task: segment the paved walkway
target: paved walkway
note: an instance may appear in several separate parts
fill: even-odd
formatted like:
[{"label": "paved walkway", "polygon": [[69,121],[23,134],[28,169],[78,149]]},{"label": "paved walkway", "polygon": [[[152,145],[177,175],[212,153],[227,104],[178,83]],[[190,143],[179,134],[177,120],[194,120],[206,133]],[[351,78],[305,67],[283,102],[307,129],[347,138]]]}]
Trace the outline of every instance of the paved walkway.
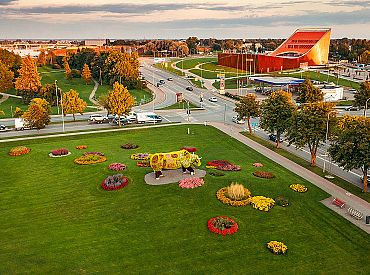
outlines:
[{"label": "paved walkway", "polygon": [[1,92],[2,97],[0,99],[0,104],[7,100],[9,97],[9,95],[7,94],[2,94]]},{"label": "paved walkway", "polygon": [[[23,97],[15,95],[6,93],[0,93],[0,95],[3,95],[3,99],[5,96],[7,100],[9,97],[20,98],[20,99]],[[5,101],[4,99],[3,101]]]},{"label": "paved walkway", "polygon": [[95,94],[99,86],[99,83],[94,79],[92,79],[95,84],[94,87],[89,96],[89,99],[93,104],[98,105],[100,104],[95,100]]}]

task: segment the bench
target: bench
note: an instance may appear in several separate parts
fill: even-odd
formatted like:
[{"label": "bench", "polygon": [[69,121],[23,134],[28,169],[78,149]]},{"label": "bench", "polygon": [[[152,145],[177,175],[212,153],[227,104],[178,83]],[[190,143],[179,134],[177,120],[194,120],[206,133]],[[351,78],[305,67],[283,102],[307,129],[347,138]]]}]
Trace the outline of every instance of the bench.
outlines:
[{"label": "bench", "polygon": [[345,206],[345,202],[337,198],[333,198],[335,199],[331,202],[334,204],[340,207],[341,208],[343,208]]},{"label": "bench", "polygon": [[364,214],[361,212],[355,209],[350,207],[351,208],[347,208],[349,209],[347,210],[350,215],[354,218],[358,220],[361,220],[363,218]]}]

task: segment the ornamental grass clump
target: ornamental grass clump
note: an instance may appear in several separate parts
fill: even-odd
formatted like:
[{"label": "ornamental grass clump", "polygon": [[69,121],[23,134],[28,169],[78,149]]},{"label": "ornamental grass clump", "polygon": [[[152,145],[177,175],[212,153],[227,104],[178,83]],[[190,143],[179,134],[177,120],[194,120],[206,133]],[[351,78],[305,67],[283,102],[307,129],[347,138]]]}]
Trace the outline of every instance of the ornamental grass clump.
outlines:
[{"label": "ornamental grass clump", "polygon": [[244,186],[241,184],[236,183],[232,183],[231,185],[227,187],[227,190],[225,194],[227,197],[233,200],[242,200],[246,197],[245,194]]},{"label": "ornamental grass clump", "polygon": [[20,146],[12,148],[11,149],[8,154],[11,156],[18,156],[28,154],[30,151],[30,149],[24,146]]},{"label": "ornamental grass clump", "polygon": [[115,174],[117,175],[109,176],[103,181],[101,185],[103,189],[108,191],[117,190],[123,188],[128,185],[129,182],[128,179],[121,174]]},{"label": "ornamental grass clump", "polygon": [[268,211],[274,206],[275,202],[272,198],[270,198],[262,196],[256,196],[251,198],[251,203],[253,207],[253,208],[258,209],[258,210],[267,212]]},{"label": "ornamental grass clump", "polygon": [[230,186],[219,189],[216,193],[216,196],[222,203],[227,204],[233,206],[244,206],[249,204],[250,203],[251,193],[249,190],[242,185],[237,183],[232,183]]},{"label": "ornamental grass clump", "polygon": [[275,177],[273,173],[271,172],[262,171],[258,170],[258,171],[253,172],[253,175],[257,177],[263,178],[270,179]]},{"label": "ornamental grass clump", "polygon": [[276,241],[271,241],[266,244],[267,247],[272,253],[277,255],[282,254],[286,254],[286,253],[288,249],[286,245],[284,243]]},{"label": "ornamental grass clump", "polygon": [[228,217],[224,216],[218,216],[220,217],[215,217],[210,219],[208,222],[208,228],[211,232],[222,235],[228,235],[236,233],[238,230],[238,224],[232,219]]},{"label": "ornamental grass clump", "polygon": [[292,184],[288,187],[296,192],[303,193],[308,191],[307,187],[303,186],[305,185],[297,184]]}]

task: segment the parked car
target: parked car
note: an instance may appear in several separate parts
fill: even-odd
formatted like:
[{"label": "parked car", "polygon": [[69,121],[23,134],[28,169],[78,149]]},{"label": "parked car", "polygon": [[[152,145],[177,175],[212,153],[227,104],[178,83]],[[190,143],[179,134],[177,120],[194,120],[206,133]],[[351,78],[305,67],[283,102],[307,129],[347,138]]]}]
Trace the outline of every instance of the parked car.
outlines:
[{"label": "parked car", "polygon": [[162,84],[158,82],[156,85],[158,87],[162,86],[160,85]]},{"label": "parked car", "polygon": [[193,87],[189,86],[185,88],[187,89],[185,90],[192,91],[193,91]]},{"label": "parked car", "polygon": [[108,122],[108,117],[100,114],[93,114],[92,116],[91,114],[88,120],[91,122],[97,123],[101,123]]},{"label": "parked car", "polygon": [[170,77],[166,79],[169,81],[173,81],[174,80]]},{"label": "parked car", "polygon": [[4,125],[0,125],[0,132],[2,132],[5,131],[3,132],[10,130],[9,128]]},{"label": "parked car", "polygon": [[357,111],[361,110],[361,107],[359,106],[348,106],[344,108],[346,111]]},{"label": "parked car", "polygon": [[119,122],[120,120],[121,126],[124,125],[128,124],[129,122],[126,116],[121,116],[119,120],[118,119],[118,117],[113,119],[113,124],[119,125],[118,124],[118,120]]},{"label": "parked car", "polygon": [[[274,142],[277,142],[277,138],[276,134],[270,134],[268,137],[270,138],[268,139]],[[280,142],[283,142],[283,140],[280,136]]]},{"label": "parked car", "polygon": [[246,121],[238,116],[233,116],[232,118],[232,122],[239,124],[244,124],[245,122]]},{"label": "parked car", "polygon": [[210,96],[209,101],[213,102],[217,102],[217,98],[215,97],[211,97]]},{"label": "parked car", "polygon": [[161,84],[165,84],[165,82],[162,78],[161,80],[159,80],[160,85]]},{"label": "parked car", "polygon": [[132,123],[137,121],[137,113],[133,111],[131,111],[126,118],[128,119],[129,123]]},{"label": "parked car", "polygon": [[144,112],[142,113],[137,113],[136,115],[137,119],[137,123],[153,123],[162,122],[162,117],[156,114],[157,113],[149,112]]}]

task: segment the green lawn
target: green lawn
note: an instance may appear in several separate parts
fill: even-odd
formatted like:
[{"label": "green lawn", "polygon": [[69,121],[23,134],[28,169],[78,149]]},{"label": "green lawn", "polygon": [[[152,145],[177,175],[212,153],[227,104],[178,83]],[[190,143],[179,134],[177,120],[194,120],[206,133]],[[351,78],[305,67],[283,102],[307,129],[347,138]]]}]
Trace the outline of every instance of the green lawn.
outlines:
[{"label": "green lawn", "polygon": [[[324,192],[239,142],[208,126],[190,125],[190,135],[186,134],[188,125],[165,128],[134,130],[127,132],[108,133],[0,144],[2,171],[0,190],[0,233],[0,274],[24,274],[118,273],[163,274],[217,274],[226,272],[230,274],[265,274],[270,272],[303,274],[318,273],[368,274],[370,269],[367,263],[370,241],[367,234],[322,205],[319,201],[327,197]],[[205,176],[205,186],[190,190],[181,189],[175,184],[160,186],[147,186],[143,180],[145,174],[152,171],[148,168],[139,168],[128,156],[134,152],[154,152],[175,150],[185,145],[196,147],[202,159],[204,169],[206,162],[213,159],[227,159],[241,166],[241,172],[229,172],[223,177]],[[290,206],[286,208],[276,206],[269,212],[261,212],[249,206],[236,208],[224,205],[215,198],[216,190],[234,181],[242,182],[255,195],[275,196],[282,195],[289,198]],[[130,179],[129,186],[119,191],[103,191],[99,185],[105,177],[112,174],[106,167],[111,162],[121,162],[128,165],[128,169],[122,173]],[[226,215],[234,218],[239,224],[239,230],[235,235],[223,237],[210,233],[207,228],[207,219],[219,215]],[[106,163],[81,167],[73,163],[73,159],[82,153],[73,147],[85,143],[90,151],[103,151],[108,159]],[[265,247],[265,243],[271,240],[279,240],[287,244],[289,250],[287,256],[274,256]],[[253,162],[261,162],[266,165],[263,169],[274,173],[277,178],[268,180],[253,177]],[[16,145],[28,145],[32,150],[27,156],[11,157],[7,155],[10,148]],[[48,157],[49,150],[62,147],[70,148],[72,156],[56,159]],[[290,183],[304,183],[310,189],[306,194],[295,193],[288,188]],[[139,149],[128,151],[119,148],[125,142],[134,142],[140,145]]]},{"label": "green lawn", "polygon": [[[237,78],[232,78],[234,79],[226,79],[225,82],[225,88],[228,89],[237,89]],[[239,77],[240,83],[246,84],[247,82],[245,75],[244,77]],[[213,86],[218,89],[219,89],[220,85],[219,81],[218,81],[214,83],[213,82]],[[251,87],[250,83],[248,87]]]},{"label": "green lawn", "polygon": [[216,61],[217,63],[217,57],[206,57],[202,58],[190,58],[182,60],[176,64],[177,67],[181,69],[190,69],[195,67],[196,65],[207,62],[211,62]]},{"label": "green lawn", "polygon": [[[187,109],[188,107],[188,106],[187,102],[186,102],[182,101],[184,102],[179,102],[164,108],[162,108],[162,110],[166,110],[179,109]],[[195,108],[199,108],[200,107],[190,102],[189,103],[189,108],[191,109]]]},{"label": "green lawn", "polygon": [[183,72],[172,67],[171,64],[177,61],[178,60],[173,60],[170,62],[168,62],[164,64],[160,63],[155,64],[154,66],[157,68],[168,71],[169,72],[173,73],[180,76],[184,76],[185,74]]}]

